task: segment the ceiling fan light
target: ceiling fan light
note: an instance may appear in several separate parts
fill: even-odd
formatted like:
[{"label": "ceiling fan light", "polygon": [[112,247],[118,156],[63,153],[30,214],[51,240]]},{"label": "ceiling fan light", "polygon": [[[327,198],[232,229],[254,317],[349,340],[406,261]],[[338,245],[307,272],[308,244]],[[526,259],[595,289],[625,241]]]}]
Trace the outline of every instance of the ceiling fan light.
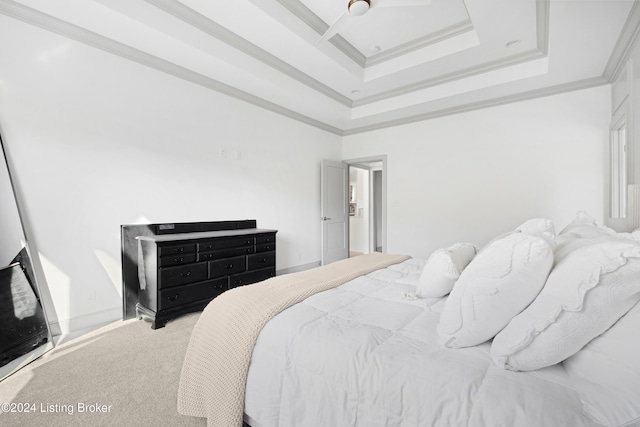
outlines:
[{"label": "ceiling fan light", "polygon": [[370,4],[370,0],[351,0],[349,3],[348,8],[350,15],[356,16],[360,16],[365,14],[369,10]]}]

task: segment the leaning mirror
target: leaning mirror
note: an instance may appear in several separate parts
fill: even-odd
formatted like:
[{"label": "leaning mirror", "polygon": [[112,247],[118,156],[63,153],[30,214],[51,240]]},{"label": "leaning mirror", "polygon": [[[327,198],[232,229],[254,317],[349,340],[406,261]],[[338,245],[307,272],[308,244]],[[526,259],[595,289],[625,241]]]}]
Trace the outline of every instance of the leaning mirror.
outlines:
[{"label": "leaning mirror", "polygon": [[30,252],[19,210],[17,195],[11,177],[9,159],[0,133],[0,145],[2,149],[2,158],[0,162],[0,380],[4,378],[41,355],[54,346],[42,303]]}]

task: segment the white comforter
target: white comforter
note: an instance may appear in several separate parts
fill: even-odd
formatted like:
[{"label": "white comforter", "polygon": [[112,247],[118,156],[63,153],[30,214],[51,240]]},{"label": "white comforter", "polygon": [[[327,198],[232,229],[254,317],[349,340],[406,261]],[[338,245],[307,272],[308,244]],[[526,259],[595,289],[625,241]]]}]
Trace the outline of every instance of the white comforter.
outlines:
[{"label": "white comforter", "polygon": [[561,364],[533,372],[510,372],[494,366],[489,356],[489,343],[466,349],[447,349],[438,343],[436,328],[444,299],[415,299],[412,295],[425,260],[413,259],[360,277],[334,289],[317,294],[282,312],[265,325],[254,349],[246,386],[245,419],[255,427],[288,426],[294,427],[461,426],[592,426],[597,424],[584,415],[577,392],[572,389],[572,382]]}]

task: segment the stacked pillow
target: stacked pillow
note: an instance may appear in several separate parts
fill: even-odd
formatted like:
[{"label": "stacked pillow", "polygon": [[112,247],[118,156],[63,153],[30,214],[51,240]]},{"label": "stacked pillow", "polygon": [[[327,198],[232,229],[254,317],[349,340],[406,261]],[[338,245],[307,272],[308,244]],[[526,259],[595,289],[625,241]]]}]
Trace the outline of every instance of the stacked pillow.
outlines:
[{"label": "stacked pillow", "polygon": [[[630,425],[640,419],[640,365],[637,361],[640,347],[637,331],[640,320],[640,229],[630,233],[617,233],[608,227],[602,226],[584,212],[579,212],[575,219],[556,236],[551,221],[544,219],[536,219],[525,222],[513,232],[495,238],[473,257],[459,275],[444,306],[438,326],[438,334],[445,345],[452,348],[473,346],[493,338],[491,355],[496,365],[505,369],[529,371],[562,362],[572,380],[586,414],[601,425]],[[434,264],[443,254],[433,255]]]},{"label": "stacked pillow", "polygon": [[595,219],[583,211],[579,211],[576,216],[576,218],[563,229],[559,234],[559,240],[565,241],[571,238],[589,238],[612,237],[616,237],[617,233],[613,229],[596,223]]},{"label": "stacked pillow", "polygon": [[630,426],[632,422],[640,420],[640,365],[637,358],[640,353],[640,339],[638,339],[638,325],[640,325],[640,303],[635,306],[605,333],[594,339],[579,352],[565,360],[563,364],[566,370],[574,380],[576,389],[581,393],[580,399],[587,414],[603,425]]},{"label": "stacked pillow", "polygon": [[[640,233],[620,233],[601,225],[584,212],[579,212],[574,220],[556,236],[552,222],[546,218],[529,220],[511,232],[494,239],[476,254],[461,244],[435,252],[428,261],[421,278],[423,288],[418,291],[419,296],[442,296],[450,292],[442,312],[437,330],[441,341],[449,348],[470,347],[492,339],[491,356],[498,367],[514,370],[534,370],[565,361],[599,336],[589,348],[601,348],[610,328],[640,301]],[[587,356],[581,355],[568,360],[569,365],[585,360]],[[599,363],[587,358],[588,363]]]},{"label": "stacked pillow", "polygon": [[541,236],[550,240],[554,239],[556,234],[555,232],[555,228],[552,221],[548,219],[544,218],[535,218],[527,221],[515,229],[516,232]]},{"label": "stacked pillow", "polygon": [[513,370],[534,370],[560,362],[573,355],[593,339],[607,330],[635,304],[640,300],[640,245],[637,240],[622,238],[609,228],[597,225],[593,219],[581,212],[572,223],[559,233],[554,268],[540,294],[522,313],[514,317],[509,323],[494,339],[491,349],[492,358],[498,366]]},{"label": "stacked pillow", "polygon": [[600,241],[606,241],[620,237],[625,238],[624,233],[618,234],[613,229],[597,224],[595,220],[584,211],[580,211],[574,220],[565,227],[558,235],[556,239],[555,260],[555,265],[560,262],[570,253],[582,247],[597,243]]},{"label": "stacked pillow", "polygon": [[450,293],[453,286],[460,276],[463,271],[476,254],[477,249],[473,244],[467,243],[457,243],[447,248],[439,249],[432,254],[427,261],[419,279],[416,291],[416,296],[420,298],[437,298],[442,297]]},{"label": "stacked pillow", "polygon": [[607,330],[640,299],[640,246],[633,242],[619,239],[599,242],[578,249],[567,255],[552,271],[543,290],[527,309],[513,319],[494,339],[491,349],[492,358],[498,366],[508,369],[529,371],[556,364],[574,354],[590,341]]},{"label": "stacked pillow", "polygon": [[491,339],[507,325],[509,321],[531,303],[543,287],[553,263],[553,239],[555,235],[553,224],[548,219],[534,219],[523,224],[513,232],[493,240],[473,259],[462,273],[446,302],[437,329],[440,338],[446,347],[455,348],[473,346]]}]

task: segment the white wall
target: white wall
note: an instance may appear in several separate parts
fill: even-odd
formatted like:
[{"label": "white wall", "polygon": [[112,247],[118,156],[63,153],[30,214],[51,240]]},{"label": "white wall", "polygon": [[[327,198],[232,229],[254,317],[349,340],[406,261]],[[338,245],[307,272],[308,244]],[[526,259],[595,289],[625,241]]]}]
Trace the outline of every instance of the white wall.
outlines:
[{"label": "white wall", "polygon": [[576,211],[585,210],[602,224],[604,212],[604,193],[610,112],[610,86],[595,88],[516,103],[345,137],[343,144],[343,159],[387,154],[387,252],[426,257],[435,249],[460,241],[482,245],[496,235],[514,228],[529,218],[543,216],[553,220],[558,231],[574,218]]},{"label": "white wall", "polygon": [[138,222],[173,222],[256,219],[259,227],[278,229],[276,269],[280,270],[316,262],[320,259],[320,162],[322,158],[338,160],[342,157],[340,137],[300,123],[6,17],[0,15],[0,37],[12,43],[0,43],[0,122],[16,173],[16,177],[53,300],[55,312],[63,331],[80,329],[91,324],[114,320],[121,316],[120,225]]}]

